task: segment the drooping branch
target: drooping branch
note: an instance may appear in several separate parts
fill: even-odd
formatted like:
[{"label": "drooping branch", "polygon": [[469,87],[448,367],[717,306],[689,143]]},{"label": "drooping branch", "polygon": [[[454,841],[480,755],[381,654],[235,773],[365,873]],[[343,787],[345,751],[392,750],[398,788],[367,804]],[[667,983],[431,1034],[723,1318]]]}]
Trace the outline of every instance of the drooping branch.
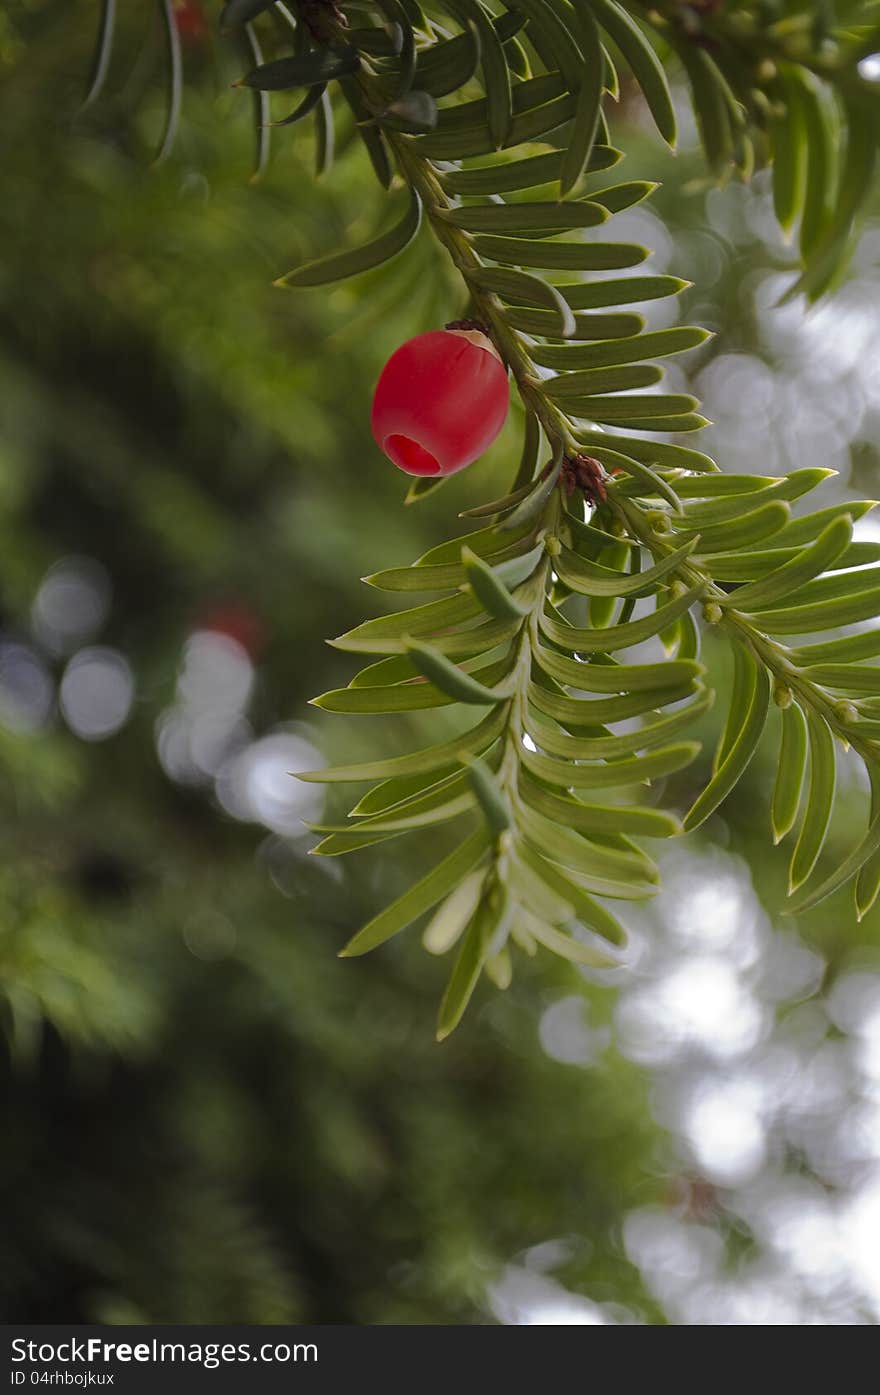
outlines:
[{"label": "drooping branch", "polygon": [[[371,785],[341,825],[323,827],[319,855],[335,855],[465,819],[476,825],[460,845],[355,936],[347,952],[364,953],[432,911],[424,942],[435,953],[461,943],[441,1011],[440,1035],[454,1028],[483,970],[503,988],[510,979],[509,943],[531,954],[539,944],[578,963],[598,963],[625,932],[605,903],[649,896],[660,874],[635,838],[668,836],[701,823],[728,797],[749,766],[774,705],[782,709],[782,743],[770,822],[777,841],[798,829],[789,874],[797,905],[810,905],[852,877],[860,915],[880,891],[880,679],[878,630],[827,640],[825,632],[880,615],[880,546],[853,540],[853,523],[871,504],[835,505],[793,520],[789,506],[821,485],[828,472],[802,469],[783,479],[722,474],[702,452],[669,440],[704,424],[690,395],[657,392],[664,357],[697,348],[708,336],[692,326],[649,332],[632,305],[680,293],[686,283],[669,276],[627,274],[649,256],[646,249],[590,236],[655,187],[639,179],[597,188],[595,176],[619,163],[606,122],[624,70],[632,74],[662,139],[675,141],[675,112],[666,67],[679,64],[693,102],[711,179],[771,166],[775,207],[783,228],[797,231],[802,271],[793,288],[814,299],[840,280],[877,165],[879,92],[858,66],[877,34],[870,7],[852,4],[845,28],[828,26],[806,5],[775,23],[743,6],[621,4],[616,0],[515,0],[495,14],[479,0],[446,0],[439,19],[415,0],[377,0],[376,10],[349,23],[343,3],[228,0],[222,22],[247,39],[256,65],[241,81],[257,95],[258,163],[267,159],[267,111],[272,91],[306,91],[284,124],[314,119],[319,169],[326,169],[337,88],[381,186],[405,205],[393,225],[363,245],[298,267],[278,283],[291,288],[322,285],[391,262],[426,227],[462,277],[468,316],[482,323],[508,368],[526,413],[523,452],[508,496],[469,511],[477,530],[431,550],[410,567],[378,571],[369,582],[387,591],[440,597],[366,622],[333,642],[370,660],[349,685],[315,700],[328,711],[406,713],[454,705],[486,713],[465,734],[408,755],[313,773],[317,781]],[[644,785],[664,781],[697,757],[691,726],[713,701],[699,657],[698,613],[732,643],[734,679],[710,777],[683,820],[644,802]],[[835,738],[859,753],[873,790],[867,837],[822,881],[817,872],[835,797]],[[286,38],[264,64],[254,29],[273,9]],[[107,5],[98,54],[100,74],[107,72],[114,6]],[[179,74],[172,63],[166,154],[179,111]],[[659,639],[664,658],[630,662],[629,649]],[[174,9],[162,3],[174,52]]]}]

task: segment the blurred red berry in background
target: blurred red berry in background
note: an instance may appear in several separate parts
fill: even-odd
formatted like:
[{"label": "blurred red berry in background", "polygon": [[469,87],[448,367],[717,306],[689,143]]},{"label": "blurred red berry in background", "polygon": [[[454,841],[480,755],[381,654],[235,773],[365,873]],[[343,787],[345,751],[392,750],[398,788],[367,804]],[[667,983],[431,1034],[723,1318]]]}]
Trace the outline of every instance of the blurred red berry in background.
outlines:
[{"label": "blurred red berry in background", "polygon": [[199,619],[195,628],[224,635],[236,641],[246,652],[253,662],[257,661],[266,644],[265,626],[257,614],[244,603],[233,599],[213,604]]},{"label": "blurred red berry in background", "polygon": [[203,6],[199,0],[175,0],[174,9],[177,28],[182,42],[195,46],[203,43],[209,37],[209,23]]},{"label": "blurred red berry in background", "polygon": [[509,408],[509,389],[506,369],[490,340],[479,331],[452,329],[428,332],[407,341],[392,355],[379,378],[374,397],[371,422],[375,441],[394,464],[407,473],[420,476],[449,475],[471,464],[486,451],[503,427]]}]

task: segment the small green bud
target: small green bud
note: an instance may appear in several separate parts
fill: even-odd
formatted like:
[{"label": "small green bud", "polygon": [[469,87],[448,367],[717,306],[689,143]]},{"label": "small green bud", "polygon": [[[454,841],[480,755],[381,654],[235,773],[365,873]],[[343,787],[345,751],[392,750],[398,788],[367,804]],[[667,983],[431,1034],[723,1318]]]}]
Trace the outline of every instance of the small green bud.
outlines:
[{"label": "small green bud", "polygon": [[847,724],[851,724],[858,721],[859,715],[858,710],[854,704],[847,700],[841,700],[836,702],[834,708],[835,714],[842,723]]},{"label": "small green bud", "polygon": [[718,624],[723,617],[723,612],[721,607],[716,601],[707,601],[703,607],[703,617],[708,624]]},{"label": "small green bud", "polygon": [[773,701],[777,707],[784,710],[791,706],[793,700],[793,696],[790,688],[784,683],[777,681],[774,686],[773,695]]},{"label": "small green bud", "polygon": [[487,904],[490,910],[494,912],[499,910],[503,904],[506,895],[504,887],[496,874],[488,886],[487,897]]},{"label": "small green bud", "polygon": [[550,556],[555,558],[559,556],[562,549],[562,545],[559,538],[552,534],[545,537],[545,549]]}]

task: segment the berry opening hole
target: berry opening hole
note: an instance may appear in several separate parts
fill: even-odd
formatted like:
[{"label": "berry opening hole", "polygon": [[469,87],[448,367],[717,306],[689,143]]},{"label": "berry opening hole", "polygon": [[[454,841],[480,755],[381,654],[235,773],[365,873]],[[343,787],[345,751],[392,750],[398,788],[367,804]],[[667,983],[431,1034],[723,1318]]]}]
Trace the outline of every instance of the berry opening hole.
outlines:
[{"label": "berry opening hole", "polygon": [[396,463],[410,473],[425,476],[440,474],[441,467],[436,458],[416,441],[404,435],[395,434],[388,437],[385,442],[386,451]]}]

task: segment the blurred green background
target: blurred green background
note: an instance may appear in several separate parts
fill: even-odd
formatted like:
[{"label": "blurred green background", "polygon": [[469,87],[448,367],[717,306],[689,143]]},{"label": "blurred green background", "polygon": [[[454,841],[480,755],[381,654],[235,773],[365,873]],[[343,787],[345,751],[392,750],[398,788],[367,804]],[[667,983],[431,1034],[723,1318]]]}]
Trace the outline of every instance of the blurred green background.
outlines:
[{"label": "blurred green background", "polygon": [[[137,5],[126,18],[106,98],[79,116],[97,9],[89,0],[9,0],[0,21],[0,800],[0,1010],[3,1114],[0,1314],[5,1322],[628,1323],[876,1323],[880,1306],[880,916],[857,927],[846,892],[797,925],[781,917],[786,860],[766,834],[774,738],[703,839],[669,849],[659,902],[631,915],[632,963],[603,976],[545,960],[522,967],[506,995],[483,989],[457,1035],[438,1048],[432,1030],[445,970],[410,933],[369,958],[341,963],[334,956],[351,932],[431,860],[430,840],[335,860],[311,858],[302,819],[320,812],[320,793],[289,778],[292,768],[421,744],[439,719],[324,719],[306,699],[350,677],[350,663],[323,643],[381,603],[357,579],[451,536],[457,511],[502,493],[517,461],[516,416],[489,458],[416,505],[404,508],[405,481],[378,453],[367,430],[371,389],[386,355],[404,338],[463,313],[462,293],[426,235],[390,270],[328,292],[282,293],[270,283],[299,260],[363,235],[381,219],[384,201],[343,122],[333,171],[316,183],[308,131],[280,131],[269,175],[249,184],[253,136],[248,95],[229,89],[243,58],[197,26],[185,45],[187,87],[180,141],[166,166],[149,166],[163,116],[158,34]],[[878,489],[880,226],[868,223],[847,286],[807,318],[799,304],[775,308],[791,258],[775,227],[765,184],[707,191],[692,138],[675,161],[643,129],[637,104],[624,101],[618,128],[630,176],[664,180],[652,205],[616,219],[614,234],[655,247],[654,267],[695,281],[681,313],[719,332],[672,380],[693,382],[715,424],[703,436],[726,467],[765,473],[828,464],[840,471],[828,498]],[[850,842],[865,799],[857,768],[842,761],[843,796],[827,858]],[[723,694],[726,657],[709,650]]]}]

